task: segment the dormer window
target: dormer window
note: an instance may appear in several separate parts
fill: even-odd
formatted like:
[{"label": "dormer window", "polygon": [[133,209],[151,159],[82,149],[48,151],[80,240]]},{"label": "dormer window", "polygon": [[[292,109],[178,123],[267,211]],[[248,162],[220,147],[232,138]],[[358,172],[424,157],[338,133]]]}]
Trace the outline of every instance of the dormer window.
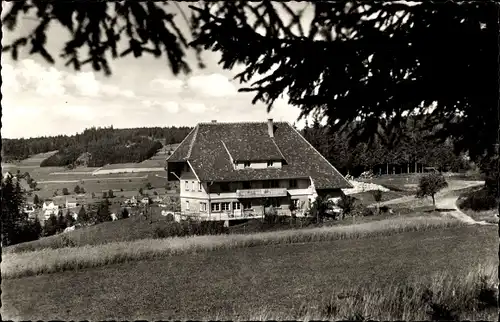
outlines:
[{"label": "dormer window", "polygon": [[274,166],[274,162],[272,161],[268,161],[267,163],[267,167],[273,167]]},{"label": "dormer window", "polygon": [[250,162],[246,161],[245,163],[244,161],[244,168],[249,168],[250,166]]}]

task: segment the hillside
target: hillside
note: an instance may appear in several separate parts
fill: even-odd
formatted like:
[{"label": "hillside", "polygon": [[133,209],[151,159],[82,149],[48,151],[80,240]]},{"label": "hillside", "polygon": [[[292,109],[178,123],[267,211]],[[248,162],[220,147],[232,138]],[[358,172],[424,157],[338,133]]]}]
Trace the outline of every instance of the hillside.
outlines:
[{"label": "hillside", "polygon": [[12,162],[26,159],[32,155],[58,150],[55,154],[48,155],[39,165],[43,167],[72,166],[81,165],[89,167],[100,167],[107,164],[124,163],[138,163],[155,156],[164,146],[181,142],[191,129],[187,127],[181,127],[117,129],[111,128],[94,128],[86,129],[82,133],[71,136],[44,137],[24,139],[2,139],[2,162]]}]

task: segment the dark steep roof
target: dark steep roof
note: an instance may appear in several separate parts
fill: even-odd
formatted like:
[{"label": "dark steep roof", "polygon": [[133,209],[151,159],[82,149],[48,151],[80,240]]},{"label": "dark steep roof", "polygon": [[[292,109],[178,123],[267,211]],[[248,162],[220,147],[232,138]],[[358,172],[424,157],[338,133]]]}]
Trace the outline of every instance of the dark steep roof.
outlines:
[{"label": "dark steep roof", "polygon": [[[350,183],[287,122],[274,122],[274,139],[269,136],[267,122],[253,123],[199,123],[166,161],[170,162],[189,162],[200,181],[242,181],[275,179],[312,178],[314,184],[317,189],[351,188]],[[279,169],[268,168],[262,169],[234,169],[231,158],[235,161],[239,160],[260,161],[285,159],[286,163]]]}]

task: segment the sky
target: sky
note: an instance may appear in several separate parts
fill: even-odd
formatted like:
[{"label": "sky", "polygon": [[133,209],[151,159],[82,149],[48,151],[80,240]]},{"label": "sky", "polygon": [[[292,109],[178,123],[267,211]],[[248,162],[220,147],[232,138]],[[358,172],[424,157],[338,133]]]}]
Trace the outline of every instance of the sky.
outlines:
[{"label": "sky", "polygon": [[[193,71],[190,75],[173,76],[165,56],[159,59],[146,55],[136,59],[132,55],[110,61],[113,74],[107,78],[102,72],[95,72],[88,66],[83,66],[80,72],[64,65],[64,61],[57,57],[70,34],[63,28],[54,24],[47,32],[47,48],[56,60],[56,64],[50,64],[37,54],[29,55],[27,50],[20,51],[18,61],[13,61],[9,53],[2,55],[2,126],[1,133],[3,138],[13,138],[60,135],[73,135],[93,126],[100,127],[111,125],[115,128],[145,127],[192,126],[199,122],[208,122],[212,120],[223,122],[250,121],[265,121],[269,118],[279,121],[295,122],[300,129],[305,120],[296,122],[300,112],[298,108],[288,104],[285,96],[278,100],[268,115],[265,103],[252,104],[253,93],[237,93],[238,88],[246,87],[231,79],[241,70],[241,66],[231,71],[223,70],[217,63],[220,58],[218,53],[206,52],[203,56],[207,68],[199,70],[193,53],[187,56]],[[13,31],[4,30],[3,45],[10,43],[12,39],[28,34],[36,25],[36,21],[25,19],[18,21],[18,27]],[[179,22],[181,29],[185,30],[186,26]],[[4,8],[10,4],[2,3]]]}]

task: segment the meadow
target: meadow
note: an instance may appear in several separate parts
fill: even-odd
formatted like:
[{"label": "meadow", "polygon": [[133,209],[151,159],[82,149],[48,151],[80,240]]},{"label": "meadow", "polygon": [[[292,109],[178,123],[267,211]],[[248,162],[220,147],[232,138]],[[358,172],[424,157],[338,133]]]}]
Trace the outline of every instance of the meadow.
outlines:
[{"label": "meadow", "polygon": [[160,239],[143,239],[134,241],[114,242],[92,246],[52,248],[21,252],[4,252],[1,265],[3,278],[11,278],[101,266],[132,261],[160,258],[184,253],[212,251],[222,249],[234,249],[258,246],[331,241],[390,235],[404,232],[423,231],[463,226],[464,224],[458,221],[435,216],[424,216],[408,218],[395,218],[353,225],[335,226],[330,226],[248,234],[240,234],[209,236],[177,237]]},{"label": "meadow", "polygon": [[[3,280],[2,313],[6,319],[110,320],[204,319],[230,320],[295,319],[320,319],[338,320],[371,318],[377,320],[428,320],[448,317],[454,314],[457,319],[491,320],[497,316],[492,285],[498,283],[496,270],[498,241],[495,228],[483,226],[463,226],[457,222],[442,224],[427,218],[407,223],[381,222],[357,226],[282,232],[265,234],[197,237],[117,243],[93,247],[70,248],[4,255],[2,271],[8,278]],[[96,267],[84,269],[85,265],[76,265],[85,259],[100,261]],[[14,271],[20,272],[30,265],[31,271],[24,271],[26,277],[14,278]],[[431,304],[422,301],[422,295],[433,292]],[[395,227],[407,227],[404,233],[395,233]],[[52,266],[54,274],[47,274]]]}]

